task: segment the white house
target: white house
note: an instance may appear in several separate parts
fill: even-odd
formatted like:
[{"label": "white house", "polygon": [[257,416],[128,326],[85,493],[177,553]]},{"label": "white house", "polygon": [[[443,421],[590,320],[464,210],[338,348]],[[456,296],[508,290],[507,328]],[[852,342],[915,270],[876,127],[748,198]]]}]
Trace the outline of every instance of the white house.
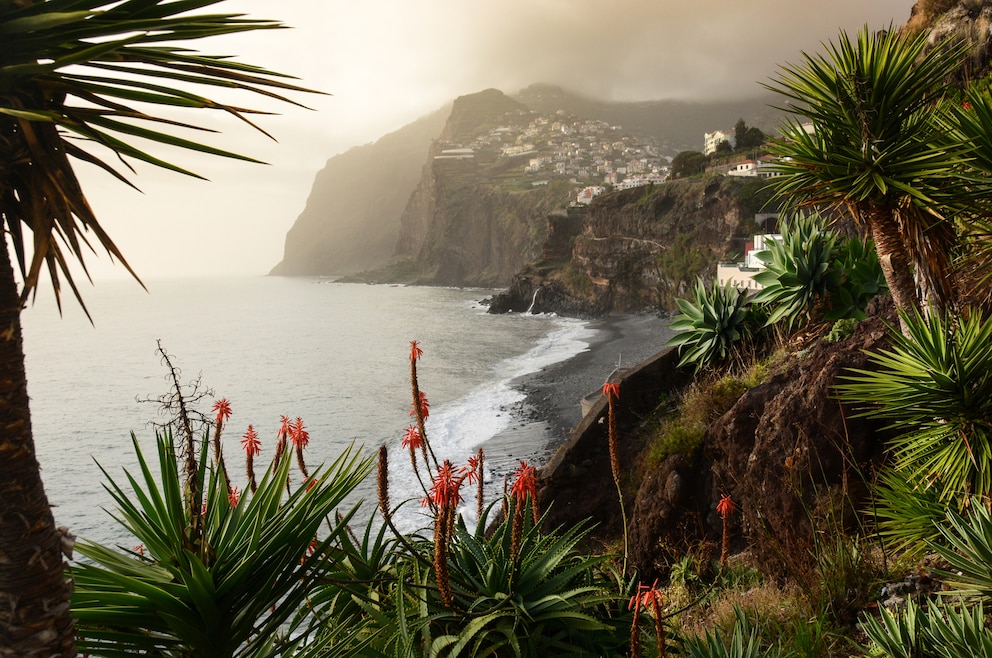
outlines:
[{"label": "white house", "polygon": [[719,144],[724,141],[728,142],[732,147],[735,146],[735,134],[731,131],[725,131],[717,130],[711,133],[704,133],[704,141],[703,154],[708,155],[715,152]]},{"label": "white house", "polygon": [[754,275],[764,270],[766,266],[764,262],[757,258],[756,254],[768,248],[769,241],[782,241],[782,236],[778,234],[761,234],[753,236],[753,240],[746,245],[744,262],[719,262],[717,272],[717,278],[721,286],[731,281],[739,289],[753,291],[761,290],[762,286],[753,279]]},{"label": "white house", "polygon": [[589,205],[595,197],[605,192],[606,188],[602,186],[588,186],[581,190],[578,194],[576,199],[576,203],[585,205]]}]

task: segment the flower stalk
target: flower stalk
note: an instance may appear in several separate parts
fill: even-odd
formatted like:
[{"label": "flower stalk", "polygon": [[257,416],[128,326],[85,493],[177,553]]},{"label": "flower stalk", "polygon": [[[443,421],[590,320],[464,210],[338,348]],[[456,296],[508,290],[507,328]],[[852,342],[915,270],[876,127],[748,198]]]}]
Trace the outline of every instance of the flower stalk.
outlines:
[{"label": "flower stalk", "polygon": [[722,535],[720,565],[721,569],[725,568],[729,553],[730,548],[729,533],[729,516],[736,510],[736,506],[729,495],[722,495],[720,500],[716,508],[722,519]]},{"label": "flower stalk", "polygon": [[619,500],[623,530],[624,554],[623,571],[626,575],[629,552],[627,518],[621,484],[621,467],[619,455],[617,421],[617,411],[616,407],[620,392],[620,384],[615,382],[605,382],[603,388],[603,394],[607,397],[608,409],[608,438],[611,469]]}]

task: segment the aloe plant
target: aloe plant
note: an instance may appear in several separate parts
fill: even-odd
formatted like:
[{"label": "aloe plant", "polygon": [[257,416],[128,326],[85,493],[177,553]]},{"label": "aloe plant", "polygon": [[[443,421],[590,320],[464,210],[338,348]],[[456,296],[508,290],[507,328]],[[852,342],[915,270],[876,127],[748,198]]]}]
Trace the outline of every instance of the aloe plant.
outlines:
[{"label": "aloe plant", "polygon": [[325,469],[315,472],[308,484],[286,494],[286,483],[293,460],[288,452],[267,470],[254,493],[242,495],[235,503],[222,472],[206,465],[207,439],[203,441],[196,476],[203,497],[202,532],[190,521],[188,499],[191,488],[182,484],[171,432],[156,435],[158,473],[133,438],[140,474],[126,472],[127,488],[108,476],[107,488],[119,508],[113,518],[132,535],[138,549],[117,549],[82,540],[75,547],[86,559],[73,566],[75,585],[71,609],[77,621],[79,649],[99,656],[168,655],[208,658],[281,655],[294,649],[301,638],[286,636],[283,626],[304,604],[311,588],[334,567],[332,545],[340,541],[353,510],[322,530],[325,521],[371,469],[371,461],[350,448]]},{"label": "aloe plant", "polygon": [[888,658],[992,658],[992,632],[986,622],[984,606],[980,605],[969,607],[935,604],[923,608],[911,600],[905,609],[897,612],[881,609],[878,618],[866,615],[862,620],[861,626],[870,641],[870,655]]}]

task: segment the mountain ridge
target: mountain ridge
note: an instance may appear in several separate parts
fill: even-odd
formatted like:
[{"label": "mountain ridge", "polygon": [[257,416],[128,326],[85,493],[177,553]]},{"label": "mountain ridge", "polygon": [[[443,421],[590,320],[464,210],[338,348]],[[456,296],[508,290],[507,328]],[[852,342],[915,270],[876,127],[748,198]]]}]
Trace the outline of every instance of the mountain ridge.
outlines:
[{"label": "mountain ridge", "polygon": [[[522,241],[500,247],[514,261],[488,268],[484,276],[445,274],[438,279],[426,263],[410,264],[417,256],[409,241],[427,229],[423,226],[411,233],[410,222],[418,202],[425,198],[422,189],[442,145],[451,148],[476,135],[499,127],[500,120],[515,113],[520,119],[537,114],[563,114],[617,125],[624,118],[635,129],[622,129],[655,140],[671,157],[694,141],[702,142],[702,130],[693,137],[679,126],[688,123],[693,131],[710,117],[721,122],[708,129],[729,129],[738,117],[752,122],[767,120],[768,111],[762,100],[687,104],[681,101],[614,102],[591,99],[551,84],[534,84],[511,96],[493,88],[460,97],[437,111],[370,143],[331,158],[317,175],[305,208],[287,234],[283,258],[269,273],[275,276],[343,276],[372,271],[366,278],[377,280],[416,280],[423,283],[507,285],[512,277],[511,267],[520,253],[531,257],[539,252],[545,228],[543,214],[552,209],[543,201],[537,203],[537,213],[515,229]],[[483,174],[477,181],[478,199],[487,198],[489,204],[498,203],[497,198],[520,200],[528,194],[490,194],[484,189],[488,182]],[[512,174],[502,170],[490,170],[491,175],[502,180],[503,193]],[[495,208],[483,222],[491,224],[501,212]],[[495,151],[478,154],[479,161],[494,157]],[[555,205],[564,206],[566,199],[555,193]],[[420,213],[419,222],[429,222],[435,218]],[[388,266],[398,261],[406,264],[387,272]],[[512,214],[520,216],[519,203]],[[452,111],[460,103],[461,109],[457,114]],[[702,108],[717,108],[706,113]]]}]

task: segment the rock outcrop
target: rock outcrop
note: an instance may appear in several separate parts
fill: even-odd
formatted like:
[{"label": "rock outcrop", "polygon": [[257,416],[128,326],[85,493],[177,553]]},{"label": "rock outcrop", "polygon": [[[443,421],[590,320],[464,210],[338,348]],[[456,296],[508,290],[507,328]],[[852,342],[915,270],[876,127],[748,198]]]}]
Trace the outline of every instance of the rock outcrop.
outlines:
[{"label": "rock outcrop", "polygon": [[565,217],[548,217],[548,237],[541,259],[530,264],[514,277],[509,289],[492,300],[490,312],[554,312],[567,315],[594,315],[615,311],[628,311],[650,308],[672,309],[676,297],[684,296],[698,276],[711,273],[719,260],[734,250],[737,237],[748,227],[743,192],[754,186],[754,180],[714,175],[681,180],[606,194],[594,199],[587,212],[576,211]]},{"label": "rock outcrop", "polygon": [[722,495],[731,495],[740,512],[731,518],[736,547],[749,547],[756,563],[766,573],[795,577],[811,567],[817,543],[838,529],[851,530],[868,499],[868,480],[882,456],[883,445],[891,435],[882,421],[864,418],[836,399],[834,387],[849,369],[870,367],[866,353],[889,347],[887,323],[896,323],[894,308],[888,296],[873,301],[867,321],[860,323],[852,338],[833,344],[816,337],[806,349],[795,351],[765,382],[747,391],[732,408],[706,430],[701,448],[691,456],[673,454],[645,476],[636,495],[630,528],[631,561],[646,580],[662,574],[687,550],[709,539],[715,545],[721,537],[722,521],[715,508]]}]

